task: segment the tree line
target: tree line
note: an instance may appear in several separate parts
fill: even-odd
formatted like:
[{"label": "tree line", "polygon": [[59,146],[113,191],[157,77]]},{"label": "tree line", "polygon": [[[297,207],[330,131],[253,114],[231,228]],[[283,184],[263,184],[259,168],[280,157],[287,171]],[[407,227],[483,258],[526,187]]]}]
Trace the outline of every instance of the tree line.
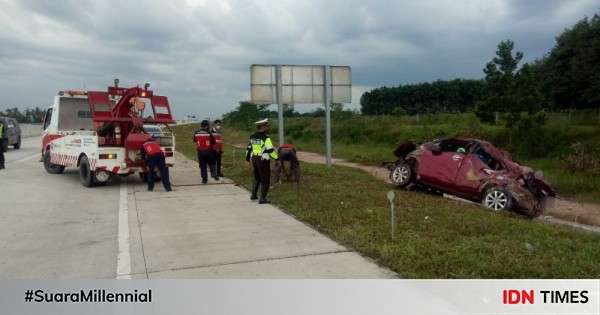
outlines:
[{"label": "tree line", "polygon": [[361,97],[361,112],[366,115],[395,115],[446,112],[466,112],[475,111],[482,121],[489,122],[494,119],[493,115],[498,112],[507,114],[509,124],[517,123],[521,120],[528,122],[543,121],[543,111],[557,111],[577,109],[596,108],[600,107],[600,17],[596,14],[591,18],[587,17],[579,21],[572,27],[564,31],[557,37],[554,47],[544,56],[530,63],[521,63],[524,56],[522,52],[514,52],[514,42],[507,40],[499,43],[496,54],[483,70],[485,78],[481,80],[456,79],[447,81],[439,80],[429,83],[407,84],[394,87],[380,87],[365,93]]},{"label": "tree line", "polygon": [[10,117],[16,119],[20,123],[42,123],[45,113],[46,112],[38,107],[32,108],[28,108],[23,111],[16,107],[12,107],[14,108],[9,108],[4,111],[0,110],[0,116],[6,117]]}]

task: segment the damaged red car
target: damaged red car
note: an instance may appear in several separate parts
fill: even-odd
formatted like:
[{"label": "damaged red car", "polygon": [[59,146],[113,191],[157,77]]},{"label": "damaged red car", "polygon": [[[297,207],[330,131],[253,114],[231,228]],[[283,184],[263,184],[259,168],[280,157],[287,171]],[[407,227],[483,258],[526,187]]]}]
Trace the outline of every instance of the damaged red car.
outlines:
[{"label": "damaged red car", "polygon": [[452,139],[435,140],[418,146],[413,143],[403,143],[393,152],[399,159],[389,167],[391,181],[398,186],[405,187],[416,184],[461,197],[476,202],[481,202],[483,206],[495,211],[512,210],[533,217],[542,214],[549,197],[555,197],[555,192],[543,178],[543,173],[519,164],[512,159],[508,152],[497,148],[488,142],[475,139]]}]

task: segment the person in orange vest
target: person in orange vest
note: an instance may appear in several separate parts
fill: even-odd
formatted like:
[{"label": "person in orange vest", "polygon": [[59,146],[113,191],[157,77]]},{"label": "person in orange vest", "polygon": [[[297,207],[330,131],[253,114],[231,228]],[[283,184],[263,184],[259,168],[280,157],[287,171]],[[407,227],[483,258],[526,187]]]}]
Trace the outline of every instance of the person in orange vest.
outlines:
[{"label": "person in orange vest", "polygon": [[196,144],[198,161],[201,174],[202,183],[206,185],[208,180],[207,167],[208,167],[210,171],[211,177],[218,181],[219,177],[216,171],[216,154],[215,150],[216,142],[215,137],[209,129],[209,124],[208,120],[203,120],[200,125],[200,129],[195,132],[193,139]]},{"label": "person in orange vest", "polygon": [[158,143],[153,136],[151,139],[143,143],[141,151],[142,157],[147,163],[148,170],[146,179],[148,187],[148,191],[152,191],[154,187],[155,178],[154,177],[154,172],[155,168],[158,168],[160,175],[165,191],[169,192],[172,190],[171,187],[168,168],[166,167],[164,154],[160,147],[159,143]]}]

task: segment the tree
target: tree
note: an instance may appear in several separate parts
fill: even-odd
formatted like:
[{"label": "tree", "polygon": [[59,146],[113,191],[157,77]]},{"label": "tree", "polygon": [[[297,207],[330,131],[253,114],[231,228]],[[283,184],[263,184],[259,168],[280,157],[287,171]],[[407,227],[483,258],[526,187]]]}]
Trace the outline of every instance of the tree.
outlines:
[{"label": "tree", "polygon": [[495,112],[508,112],[511,117],[509,121],[513,121],[514,116],[520,111],[516,108],[517,102],[515,93],[516,81],[516,71],[519,63],[523,57],[523,52],[517,52],[513,56],[514,43],[509,40],[499,42],[496,55],[486,66],[483,70],[487,87],[487,93],[483,101],[478,107],[476,113],[479,118],[484,122],[491,123]]},{"label": "tree", "polygon": [[544,86],[544,92],[556,108],[568,109],[575,108],[592,108],[596,105],[594,100],[600,99],[600,16],[596,14],[590,19],[585,18],[576,23],[572,28],[566,30],[556,38],[556,44],[538,66],[544,75],[537,78]]},{"label": "tree", "polygon": [[256,121],[264,118],[275,117],[278,115],[273,115],[273,112],[268,111],[268,105],[259,105],[245,101],[241,101],[235,110],[229,112],[223,115],[223,119],[226,124],[234,126],[240,129],[249,129]]}]

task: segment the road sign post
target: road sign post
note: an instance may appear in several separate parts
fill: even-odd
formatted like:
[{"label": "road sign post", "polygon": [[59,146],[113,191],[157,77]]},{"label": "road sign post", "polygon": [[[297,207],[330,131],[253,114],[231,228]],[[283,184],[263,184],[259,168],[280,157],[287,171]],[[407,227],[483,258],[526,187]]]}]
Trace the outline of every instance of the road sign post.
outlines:
[{"label": "road sign post", "polygon": [[392,240],[395,236],[395,192],[393,191],[388,191],[387,196],[390,206],[390,218],[391,234]]},{"label": "road sign post", "polygon": [[331,131],[331,100],[329,88],[331,78],[327,76],[330,72],[330,66],[324,66],[323,76],[324,86],[323,90],[324,92],[323,100],[324,100],[326,127],[325,133],[326,159],[326,164],[329,168],[332,164]]},{"label": "road sign post", "polygon": [[283,113],[282,90],[282,69],[281,65],[277,65],[275,69],[276,85],[276,103],[278,107],[278,135],[279,145],[285,144],[284,131],[284,120]]}]

